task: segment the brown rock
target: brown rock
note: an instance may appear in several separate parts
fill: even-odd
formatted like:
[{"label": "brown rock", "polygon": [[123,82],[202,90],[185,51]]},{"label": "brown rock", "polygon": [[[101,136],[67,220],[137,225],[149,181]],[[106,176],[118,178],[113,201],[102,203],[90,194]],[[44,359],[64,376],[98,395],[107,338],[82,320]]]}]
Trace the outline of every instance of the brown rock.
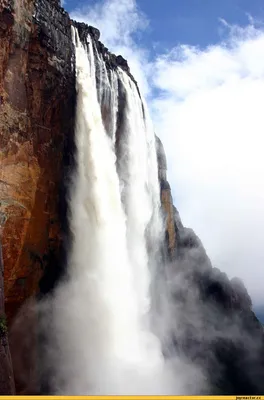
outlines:
[{"label": "brown rock", "polygon": [[[40,0],[37,11],[32,0],[19,0],[12,2],[0,0],[0,7],[0,170],[0,215],[3,225],[3,248],[6,310],[9,321],[25,299],[37,292],[39,280],[43,273],[50,252],[58,251],[61,239],[61,227],[59,215],[59,196],[64,168],[64,156],[67,143],[72,140],[73,130],[74,96],[74,74],[72,70],[72,46],[69,15],[58,7],[58,2],[51,3],[47,0]],[[53,18],[51,27],[50,14]]]},{"label": "brown rock", "polygon": [[176,247],[176,241],[177,237],[176,236],[175,223],[174,208],[170,185],[167,180],[167,164],[165,152],[161,141],[156,135],[156,143],[158,163],[159,178],[161,190],[161,201],[163,209],[165,213],[166,221],[166,226],[167,248],[169,257],[172,258],[174,254]]},{"label": "brown rock", "polygon": [[37,305],[33,298],[31,298],[24,303],[20,309],[9,331],[9,342],[12,359],[17,394],[38,394],[38,382],[37,369],[38,367],[37,358]]},{"label": "brown rock", "polygon": [[15,394],[15,390],[12,363],[9,348],[7,333],[7,329],[5,312],[4,307],[4,292],[3,269],[3,264],[1,242],[1,233],[0,236],[0,395],[10,395]]},{"label": "brown rock", "polygon": [[170,189],[162,189],[161,192],[161,201],[163,208],[166,214],[167,235],[167,239],[168,251],[170,257],[174,257],[173,256],[176,246],[176,234],[175,229],[174,212],[172,198]]}]

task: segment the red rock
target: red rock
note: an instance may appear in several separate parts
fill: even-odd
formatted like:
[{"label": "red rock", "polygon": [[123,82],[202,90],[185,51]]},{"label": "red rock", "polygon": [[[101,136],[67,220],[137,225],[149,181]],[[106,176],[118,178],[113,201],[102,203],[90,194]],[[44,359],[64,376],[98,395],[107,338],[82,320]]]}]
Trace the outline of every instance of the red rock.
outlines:
[{"label": "red rock", "polygon": [[[42,275],[50,251],[57,251],[60,245],[61,231],[59,216],[59,193],[62,182],[64,149],[73,134],[73,112],[74,82],[71,63],[72,47],[69,16],[54,1],[54,6],[45,0],[36,11],[31,0],[19,0],[10,3],[0,2],[0,94],[1,98],[0,141],[0,189],[1,193],[0,214],[3,224],[3,247],[6,312],[9,322],[24,300],[37,292],[39,280]],[[51,12],[53,16],[52,27],[49,26]]]}]

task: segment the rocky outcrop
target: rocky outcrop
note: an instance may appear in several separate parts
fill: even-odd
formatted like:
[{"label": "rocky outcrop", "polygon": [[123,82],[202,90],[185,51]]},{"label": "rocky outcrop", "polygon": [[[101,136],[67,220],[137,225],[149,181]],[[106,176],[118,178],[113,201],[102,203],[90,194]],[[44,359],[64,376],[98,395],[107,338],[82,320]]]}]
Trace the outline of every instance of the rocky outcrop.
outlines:
[{"label": "rocky outcrop", "polygon": [[177,240],[174,258],[170,264],[171,283],[171,311],[174,307],[174,320],[171,314],[171,342],[169,357],[179,353],[206,375],[207,387],[202,389],[201,393],[233,395],[260,395],[264,390],[264,339],[263,328],[252,310],[251,300],[242,282],[237,278],[229,280],[226,274],[213,267],[200,240],[191,229],[185,228],[182,224],[178,214],[175,209],[175,225],[177,229]]},{"label": "rocky outcrop", "polygon": [[109,51],[100,40],[100,31],[96,28],[80,22],[72,21],[72,23],[78,30],[80,39],[83,43],[87,43],[87,35],[90,35],[93,39],[93,40],[96,45],[98,53],[102,55],[104,61],[108,69],[115,69],[119,67],[126,71],[133,81],[135,81],[134,77],[130,74],[130,69],[126,60],[120,55],[117,56]]},{"label": "rocky outcrop", "polygon": [[175,209],[173,205],[171,190],[170,186],[167,180],[167,163],[164,149],[161,141],[156,135],[156,144],[158,161],[159,179],[160,182],[161,200],[166,223],[166,236],[167,250],[169,259],[173,259],[175,253],[177,236],[176,234],[177,224],[175,226]]},{"label": "rocky outcrop", "polygon": [[65,214],[65,204],[60,203],[60,193],[64,191],[61,183],[66,172],[65,166],[69,163],[69,153],[72,146],[75,92],[74,73],[72,63],[72,46],[69,16],[59,6],[57,1],[38,0],[37,8],[32,0],[17,0],[9,2],[2,1],[0,8],[0,108],[1,112],[0,127],[0,214],[3,226],[3,247],[6,311],[9,320],[25,299],[38,291],[39,280],[52,259],[58,254],[62,237],[62,229],[63,219],[61,214]]}]

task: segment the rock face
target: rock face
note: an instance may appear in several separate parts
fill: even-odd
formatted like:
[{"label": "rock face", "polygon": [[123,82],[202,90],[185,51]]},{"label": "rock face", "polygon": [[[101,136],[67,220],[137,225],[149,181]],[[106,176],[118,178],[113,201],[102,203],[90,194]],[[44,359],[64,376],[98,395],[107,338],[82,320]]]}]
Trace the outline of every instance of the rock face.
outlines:
[{"label": "rock face", "polygon": [[[133,79],[126,60],[111,53],[100,41],[100,32],[95,28],[71,21],[68,15],[60,6],[60,0],[0,0],[0,191],[0,223],[2,230],[3,261],[0,272],[0,394],[14,393],[13,374],[4,320],[3,283],[2,274],[4,265],[5,307],[8,321],[12,320],[18,309],[27,298],[40,292],[44,294],[52,290],[59,278],[63,268],[65,239],[68,233],[67,220],[67,193],[68,171],[74,167],[74,139],[75,77],[71,25],[77,26],[82,40],[89,32],[96,42],[97,49],[102,55],[108,68],[121,67]],[[264,391],[262,373],[264,356],[263,329],[253,313],[249,296],[239,281],[229,281],[225,275],[213,268],[200,241],[192,231],[184,227],[173,204],[170,186],[167,180],[167,167],[165,154],[161,141],[156,137],[162,205],[166,222],[166,258],[173,281],[182,283],[172,287],[171,297],[175,306],[175,318],[171,317],[171,339],[170,356],[179,352],[205,370],[210,384],[210,393],[237,394],[259,394]],[[26,320],[31,336],[25,333],[28,374],[23,371],[18,355],[24,348],[16,349],[21,328],[16,327],[18,334],[12,333],[11,340],[17,391],[26,394],[35,394],[31,367],[36,359],[31,339],[35,325],[34,307],[30,307],[21,313],[20,322],[26,332]],[[176,320],[185,329],[179,330],[176,326]],[[228,332],[234,332],[232,338]]]},{"label": "rock face", "polygon": [[55,257],[60,249],[62,220],[59,211],[65,208],[60,203],[60,193],[63,189],[61,183],[68,161],[65,156],[68,152],[73,137],[74,89],[74,75],[72,67],[72,43],[69,17],[58,5],[57,1],[52,2],[40,0],[36,9],[32,0],[18,0],[16,1],[1,2],[0,11],[0,108],[1,112],[0,127],[0,189],[1,193],[0,212],[3,228],[3,247],[6,311],[9,319],[25,299],[37,291],[40,278],[51,259]]},{"label": "rock face", "polygon": [[238,279],[229,280],[225,274],[213,267],[199,239],[191,229],[183,228],[178,215],[175,211],[175,219],[178,230],[176,248],[174,259],[170,265],[171,280],[175,283],[171,285],[171,302],[175,317],[171,325],[171,342],[169,358],[176,354],[182,354],[206,376],[207,386],[200,391],[204,395],[206,391],[211,395],[223,394],[228,395],[249,394],[260,395],[264,390],[264,342],[263,327],[256,317],[252,310],[251,300],[242,282]]},{"label": "rock face", "polygon": [[8,341],[8,335],[6,319],[4,307],[4,290],[3,267],[2,252],[1,239],[0,242],[0,395],[4,395],[8,394],[10,395],[15,394],[15,386],[14,381],[12,364]]},{"label": "rock face", "polygon": [[167,165],[165,153],[162,143],[156,135],[156,143],[158,159],[159,173],[160,186],[161,194],[161,200],[166,220],[166,239],[169,259],[173,259],[176,249],[177,234],[176,236],[177,225],[174,214],[174,209],[170,186],[167,180]]}]

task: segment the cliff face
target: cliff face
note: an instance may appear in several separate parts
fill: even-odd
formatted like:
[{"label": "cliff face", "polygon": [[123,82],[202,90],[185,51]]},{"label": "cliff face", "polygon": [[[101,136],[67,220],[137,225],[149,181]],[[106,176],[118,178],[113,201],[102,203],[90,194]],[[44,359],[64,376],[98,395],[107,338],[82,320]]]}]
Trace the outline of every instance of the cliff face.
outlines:
[{"label": "cliff face", "polygon": [[[50,289],[59,274],[61,259],[63,233],[67,230],[66,207],[68,167],[73,165],[74,144],[73,140],[74,126],[75,78],[73,46],[71,36],[71,21],[68,14],[59,6],[59,1],[41,0],[35,2],[31,0],[2,1],[0,3],[0,108],[1,112],[0,127],[0,221],[3,231],[3,249],[6,311],[9,321],[26,298],[38,292],[39,279],[47,272],[41,282],[41,291],[44,293]],[[77,23],[81,39],[89,32],[97,41],[98,52],[102,54],[109,68],[122,67],[133,79],[126,61],[120,56],[113,55],[99,40],[100,33],[96,28]],[[104,109],[103,114],[106,121],[108,109]]]},{"label": "cliff face", "polygon": [[59,208],[63,215],[64,208],[60,201],[60,193],[63,189],[61,182],[68,162],[66,155],[73,139],[74,87],[74,75],[72,65],[72,46],[69,16],[54,2],[38,0],[37,8],[31,0],[1,1],[0,12],[0,108],[1,112],[0,127],[0,215],[3,232],[3,250],[6,311],[9,319],[24,300],[37,291],[40,278],[52,258],[56,258],[60,245],[62,228]]},{"label": "cliff face", "polygon": [[229,280],[225,273],[213,267],[200,240],[191,229],[184,228],[175,209],[175,219],[177,230],[177,240],[175,254],[169,268],[171,279],[171,293],[172,313],[175,317],[171,324],[171,343],[168,358],[176,354],[182,354],[205,375],[208,385],[206,389],[210,395],[226,394],[225,395],[249,394],[260,395],[264,390],[264,338],[263,327],[254,314],[250,297],[242,282],[236,278]]},{"label": "cliff face", "polygon": [[4,307],[4,290],[3,267],[1,239],[0,237],[0,394],[15,394],[15,388],[13,374],[12,362],[10,352],[9,350],[8,335],[6,319]]},{"label": "cliff face", "polygon": [[165,153],[162,143],[158,137],[156,137],[156,143],[158,160],[159,172],[159,176],[161,195],[161,200],[163,208],[166,221],[166,242],[169,260],[174,258],[177,245],[177,222],[175,218],[175,209],[173,205],[171,190],[170,186],[167,180],[167,165]]},{"label": "cliff face", "polygon": [[[67,231],[67,193],[68,171],[73,168],[74,140],[75,77],[71,28],[72,21],[56,0],[0,0],[0,222],[2,233],[5,297],[5,307],[9,322],[26,298],[40,292],[44,294],[51,290],[58,280],[64,261],[64,238]],[[172,299],[175,304],[175,319],[172,314],[171,354],[181,351],[197,365],[205,364],[208,377],[216,393],[259,393],[264,390],[262,375],[258,372],[263,369],[263,330],[252,312],[250,298],[241,284],[236,281],[231,282],[212,266],[199,240],[192,231],[183,226],[178,213],[173,205],[170,187],[166,175],[167,167],[165,154],[161,141],[156,137],[161,197],[166,225],[166,238],[167,260],[173,280],[183,283],[172,288]],[[122,67],[133,79],[126,61],[122,57],[111,54],[99,40],[100,31],[84,24],[74,23],[78,28],[81,39],[89,32],[96,40],[97,51],[103,56],[108,68]],[[0,373],[6,386],[0,380],[0,393],[13,393],[12,369],[9,353],[6,332],[1,336],[0,324]],[[227,332],[231,325],[236,333],[238,326],[243,335],[236,335],[236,343],[224,334],[223,321]],[[4,316],[3,285],[0,273],[0,318]],[[181,332],[173,326],[176,316],[185,328]],[[102,112],[106,125],[109,111],[103,108]],[[208,327],[219,334],[208,336]],[[258,351],[245,352],[246,345]],[[212,369],[219,369],[219,373],[209,376]],[[252,372],[248,374],[246,363],[250,364]],[[205,352],[209,358],[204,359]]]}]

